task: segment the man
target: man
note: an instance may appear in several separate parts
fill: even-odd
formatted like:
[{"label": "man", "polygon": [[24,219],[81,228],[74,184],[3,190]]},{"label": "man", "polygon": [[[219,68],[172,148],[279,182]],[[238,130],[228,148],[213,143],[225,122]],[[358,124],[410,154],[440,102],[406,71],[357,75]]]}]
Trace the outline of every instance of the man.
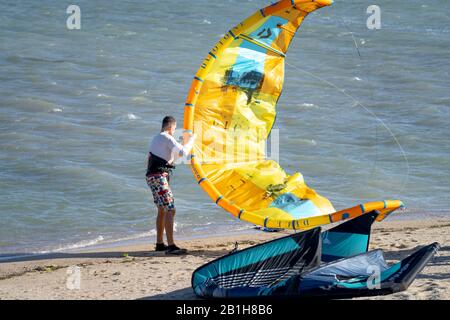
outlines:
[{"label": "man", "polygon": [[[167,116],[163,119],[161,132],[152,138],[149,145],[148,163],[146,177],[147,183],[151,190],[153,195],[154,201],[158,209],[158,213],[156,222],[157,237],[155,251],[166,251],[166,254],[185,254],[188,250],[177,247],[174,242],[173,235],[173,230],[175,211],[174,198],[169,183],[170,174],[175,167],[173,164],[176,159],[189,154],[193,146],[195,135],[190,135],[188,141],[183,145],[177,142],[173,136],[176,128],[176,119],[171,116]],[[164,229],[167,237],[168,246],[164,245],[163,238]]]}]

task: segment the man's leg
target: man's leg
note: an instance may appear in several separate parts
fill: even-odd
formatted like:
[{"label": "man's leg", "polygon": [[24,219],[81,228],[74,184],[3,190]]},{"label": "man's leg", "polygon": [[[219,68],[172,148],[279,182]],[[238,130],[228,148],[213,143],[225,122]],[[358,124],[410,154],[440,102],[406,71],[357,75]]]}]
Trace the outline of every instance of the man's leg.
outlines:
[{"label": "man's leg", "polygon": [[179,247],[175,245],[173,237],[174,224],[175,208],[166,211],[165,229],[168,243],[168,249],[165,254],[184,254],[188,251],[185,249],[179,248]]},{"label": "man's leg", "polygon": [[165,225],[165,218],[166,216],[165,211],[163,207],[158,207],[158,212],[156,222],[156,230],[157,232],[156,243],[160,244],[163,243],[163,237]]},{"label": "man's leg", "polygon": [[170,245],[174,245],[173,233],[174,229],[174,217],[176,212],[175,209],[170,209],[169,211],[168,209],[165,215],[165,229],[168,243],[169,247]]}]

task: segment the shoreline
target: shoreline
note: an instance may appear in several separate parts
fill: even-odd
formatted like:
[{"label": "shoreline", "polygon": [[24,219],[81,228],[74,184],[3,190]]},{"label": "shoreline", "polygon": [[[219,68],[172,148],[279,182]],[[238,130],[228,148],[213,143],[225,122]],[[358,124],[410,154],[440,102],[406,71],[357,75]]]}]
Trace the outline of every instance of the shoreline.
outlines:
[{"label": "shoreline", "polygon": [[[45,259],[47,257],[52,257],[53,255],[64,254],[75,254],[87,251],[93,251],[118,249],[126,247],[145,246],[152,248],[156,239],[156,235],[152,235],[136,236],[137,237],[130,236],[132,239],[126,239],[108,240],[102,243],[98,243],[75,248],[48,250],[48,251],[25,253],[15,253],[0,255],[0,267],[2,263],[14,262],[31,259],[32,260],[39,258]],[[222,230],[217,233],[209,233],[202,235],[195,234],[191,235],[182,234],[180,235],[175,233],[175,239],[183,242],[192,240],[216,237],[223,237],[231,235],[238,236],[238,235],[258,233],[262,232],[254,227],[250,226],[247,228],[243,228],[239,230]]]},{"label": "shoreline", "polygon": [[[89,244],[104,236],[100,234],[94,239],[86,239],[71,243],[55,245],[53,249],[47,248],[40,251],[9,253],[0,254],[0,262],[16,261],[17,259],[26,258],[41,257],[53,254],[64,253],[75,253],[79,251],[90,250],[110,249],[116,247],[121,247],[133,245],[141,245],[148,244],[152,246],[156,235],[153,228],[152,231],[141,233],[103,240],[99,240],[97,243]],[[186,241],[199,238],[205,238],[226,235],[237,235],[254,231],[259,232],[258,230],[255,230],[255,226],[249,223],[243,222],[239,230],[229,229],[224,225],[220,225],[219,229],[210,228],[201,230],[206,231],[204,235],[199,235],[195,227],[189,227],[174,235],[176,238],[182,241]],[[396,222],[405,221],[409,222],[420,221],[433,221],[450,219],[450,213],[440,212],[436,212],[431,215],[419,213],[406,209],[405,212],[396,212],[387,218],[387,222]],[[88,244],[84,245],[83,242]],[[148,236],[146,233],[150,233]]]},{"label": "shoreline", "polygon": [[[229,253],[237,241],[240,249],[286,235],[288,232],[263,232],[249,228],[241,234],[214,235],[178,241],[179,245],[188,248],[190,254],[183,256],[170,256],[152,251],[153,244],[130,244],[105,248],[87,248],[73,252],[60,252],[31,257],[19,258],[12,261],[0,261],[0,299],[186,299],[196,299],[190,287],[190,279],[193,271],[204,263]],[[374,297],[370,299],[450,299],[450,249],[448,245],[450,238],[450,219],[409,220],[376,222],[373,227],[370,249],[384,249],[387,261],[391,263],[410,254],[416,247],[438,241],[442,248],[420,274],[407,291],[388,296]],[[81,285],[79,290],[71,290],[66,287],[69,269],[74,266],[80,267]]]}]

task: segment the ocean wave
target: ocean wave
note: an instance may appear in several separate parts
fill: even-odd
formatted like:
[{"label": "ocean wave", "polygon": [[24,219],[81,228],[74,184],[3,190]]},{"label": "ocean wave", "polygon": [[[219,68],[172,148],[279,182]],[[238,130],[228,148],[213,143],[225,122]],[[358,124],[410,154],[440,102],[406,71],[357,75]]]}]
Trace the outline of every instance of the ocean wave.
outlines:
[{"label": "ocean wave", "polygon": [[127,116],[128,120],[137,120],[142,118],[138,116],[137,116],[132,113],[128,113]]},{"label": "ocean wave", "polygon": [[316,146],[317,144],[317,142],[313,139],[296,139],[296,141],[302,144],[312,146]]},{"label": "ocean wave", "polygon": [[152,103],[153,102],[146,97],[144,96],[135,96],[137,97],[133,97],[132,100],[134,103],[144,105],[148,105]]},{"label": "ocean wave", "polygon": [[316,109],[320,107],[313,103],[302,103],[296,106],[306,109]]},{"label": "ocean wave", "polygon": [[101,93],[97,94],[98,99],[99,98],[102,98],[107,99],[108,98],[112,98],[112,96]]},{"label": "ocean wave", "polygon": [[33,255],[37,255],[55,253],[77,250],[78,249],[83,249],[100,245],[105,245],[118,244],[122,242],[125,242],[142,239],[156,235],[156,231],[157,230],[153,229],[147,232],[146,232],[118,238],[114,238],[106,239],[101,235],[100,235],[93,239],[82,240],[74,243],[62,245],[55,248],[44,250],[32,252]]},{"label": "ocean wave", "polygon": [[63,245],[54,249],[33,252],[33,254],[43,254],[54,253],[71,250],[83,248],[91,246],[98,244],[104,240],[104,237],[100,235],[101,236],[98,236],[94,239],[84,240],[71,244]]}]

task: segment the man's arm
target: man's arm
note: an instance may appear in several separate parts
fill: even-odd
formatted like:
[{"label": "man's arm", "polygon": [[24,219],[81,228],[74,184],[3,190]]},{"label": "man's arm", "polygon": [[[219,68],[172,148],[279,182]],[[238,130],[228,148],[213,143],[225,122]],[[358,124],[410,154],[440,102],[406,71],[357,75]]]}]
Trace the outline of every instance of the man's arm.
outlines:
[{"label": "man's arm", "polygon": [[186,156],[191,152],[195,139],[196,135],[195,134],[191,134],[188,139],[186,143],[182,144],[178,142],[172,137],[171,136],[172,147],[171,145],[172,155],[175,160],[176,159],[181,157]]}]

